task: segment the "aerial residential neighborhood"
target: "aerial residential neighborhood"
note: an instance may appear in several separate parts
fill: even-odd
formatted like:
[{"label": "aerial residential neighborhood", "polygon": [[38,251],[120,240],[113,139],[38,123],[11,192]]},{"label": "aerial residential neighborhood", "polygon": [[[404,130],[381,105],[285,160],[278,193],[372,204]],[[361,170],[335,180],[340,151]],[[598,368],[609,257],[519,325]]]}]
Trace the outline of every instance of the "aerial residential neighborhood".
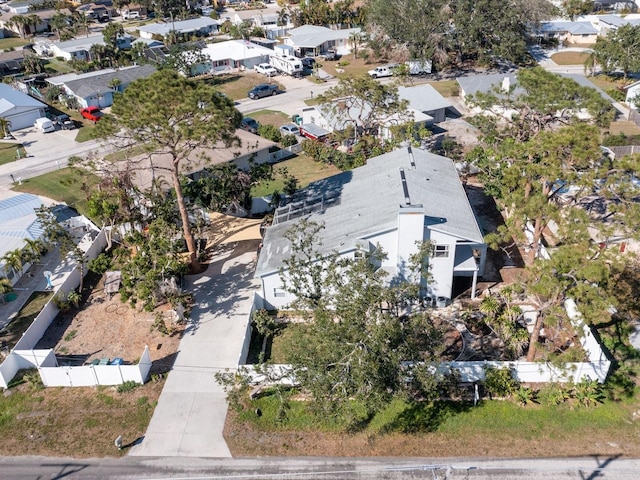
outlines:
[{"label": "aerial residential neighborhood", "polygon": [[[18,0],[0,3],[0,279],[0,432],[3,439],[2,478],[59,475],[51,469],[58,457],[87,459],[87,478],[141,477],[145,474],[247,478],[257,473],[302,478],[322,467],[329,478],[361,478],[362,467],[376,478],[396,478],[398,470],[419,478],[590,478],[606,471],[613,478],[633,478],[640,455],[637,357],[640,349],[639,171],[640,17],[635,2],[480,2],[391,0],[276,2],[59,2]],[[571,458],[569,463],[510,463],[524,458]],[[53,457],[36,467],[31,456]]]}]

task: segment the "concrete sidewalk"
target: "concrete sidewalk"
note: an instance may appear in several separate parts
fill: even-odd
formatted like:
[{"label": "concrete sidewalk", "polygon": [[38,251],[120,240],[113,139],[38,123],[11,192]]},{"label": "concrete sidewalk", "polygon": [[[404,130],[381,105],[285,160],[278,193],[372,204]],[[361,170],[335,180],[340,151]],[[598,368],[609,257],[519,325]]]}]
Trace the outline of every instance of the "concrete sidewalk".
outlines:
[{"label": "concrete sidewalk", "polygon": [[227,411],[226,395],[214,378],[214,374],[227,368],[236,368],[242,347],[254,294],[259,284],[253,278],[258,242],[240,242],[233,251],[222,251],[213,260],[206,272],[188,278],[187,289],[194,293],[196,305],[191,314],[190,325],[181,341],[175,363],[169,375],[146,433],[142,442],[132,448],[129,454],[135,456],[229,457],[230,453],[222,434]]}]

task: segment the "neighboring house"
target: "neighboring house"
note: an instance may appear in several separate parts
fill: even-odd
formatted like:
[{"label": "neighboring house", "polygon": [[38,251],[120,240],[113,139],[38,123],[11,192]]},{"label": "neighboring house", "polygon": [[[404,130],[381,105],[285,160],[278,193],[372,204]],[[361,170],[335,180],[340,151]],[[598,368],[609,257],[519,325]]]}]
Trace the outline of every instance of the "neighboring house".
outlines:
[{"label": "neighboring house", "polygon": [[141,26],[138,29],[140,37],[151,39],[162,39],[172,32],[174,32],[179,35],[188,35],[205,36],[218,31],[219,25],[219,21],[206,17],[199,17],[193,19],[162,23],[153,23]]},{"label": "neighboring house", "polygon": [[599,36],[600,30],[594,26],[590,21],[552,21],[550,22],[544,22],[540,25],[539,32],[543,37],[548,39],[555,38],[560,42],[566,44],[594,44]]},{"label": "neighboring house", "polygon": [[430,123],[436,124],[446,120],[446,110],[453,108],[451,103],[438,92],[434,87],[429,84],[425,84],[408,87],[402,86],[398,87],[398,93],[401,99],[408,101],[409,108],[427,115],[433,119]]},{"label": "neighboring house", "polygon": [[111,106],[113,102],[113,94],[118,91],[122,91],[132,82],[139,79],[146,78],[156,71],[155,65],[136,65],[117,69],[108,69],[80,74],[69,74],[48,78],[47,82],[59,87],[68,95],[76,98],[81,107],[96,106],[103,108]]},{"label": "neighboring house", "polygon": [[6,7],[10,13],[19,14],[29,14],[31,13],[30,9],[32,5],[42,5],[44,2],[44,0],[18,0],[6,4]]},{"label": "neighboring house", "polygon": [[[513,73],[505,74],[476,75],[465,77],[459,77],[456,79],[460,87],[460,97],[467,103],[469,95],[474,95],[481,92],[484,93],[494,92],[498,95],[504,95],[513,87],[512,95],[517,96],[524,93],[523,89],[519,88],[517,84],[517,75]],[[598,92],[603,98],[615,106],[615,100],[598,87],[593,84],[583,75],[578,74],[558,73],[561,76],[572,79],[581,86],[592,88]],[[475,114],[481,113],[480,109],[473,107],[471,113]]]},{"label": "neighboring house", "polygon": [[111,1],[105,1],[103,2],[97,1],[92,3],[80,5],[77,9],[78,12],[82,12],[86,17],[90,19],[94,19],[111,18],[117,16],[116,11]]},{"label": "neighboring house", "polygon": [[[235,11],[233,18],[228,19],[237,25],[244,22],[263,29],[268,39],[274,40],[280,37],[286,36],[293,27],[288,14],[281,17],[278,13],[267,13],[263,10]],[[278,23],[282,20],[282,24]]]},{"label": "neighboring house", "polygon": [[12,51],[0,53],[0,75],[5,76],[20,74],[23,70],[24,53],[23,49],[18,51]]},{"label": "neighboring house", "polygon": [[626,93],[625,101],[630,108],[637,110],[640,105],[640,80],[625,87]]},{"label": "neighboring house", "polygon": [[[232,162],[239,168],[245,170],[249,170],[249,162],[251,158],[256,164],[271,163],[280,159],[272,150],[279,150],[276,143],[245,131],[238,129],[235,133],[241,143],[240,147],[227,147],[221,142],[213,149],[202,149],[192,152],[188,160],[181,163],[181,173],[195,179],[199,177],[199,173],[205,168]],[[171,174],[167,169],[171,167],[171,160],[168,154],[153,154],[151,161],[143,155],[131,160],[138,163],[133,173],[135,185],[142,190],[149,190],[155,182],[168,186],[172,185]]]},{"label": "neighboring house", "polygon": [[273,50],[244,40],[229,40],[229,41],[207,44],[201,53],[209,59],[206,63],[193,67],[191,74],[196,75],[208,73],[227,73],[245,69],[251,69],[258,64],[268,62]]},{"label": "neighboring house", "polygon": [[[330,133],[335,132],[340,132],[350,127],[354,127],[357,129],[361,129],[365,126],[355,120],[361,116],[361,110],[358,108],[352,108],[348,115],[338,115],[333,108],[323,105],[315,105],[317,106],[306,107],[302,109],[302,124],[306,130],[309,125],[314,125]],[[410,107],[406,113],[410,114],[411,118],[400,117],[396,114],[380,119],[381,127],[378,133],[382,139],[389,139],[391,135],[390,127],[413,120],[416,125],[423,125],[427,126],[433,123],[434,118]],[[362,117],[367,117],[369,114],[365,107]],[[338,99],[334,104],[339,108],[341,103]]]},{"label": "neighboring house", "polygon": [[486,255],[486,247],[478,223],[452,161],[447,158],[419,149],[402,148],[368,160],[366,165],[313,183],[296,194],[290,203],[275,210],[273,225],[267,228],[257,265],[255,276],[261,280],[265,308],[283,308],[295,300],[292,294],[284,290],[280,269],[285,267],[284,261],[291,255],[291,244],[284,236],[285,231],[302,219],[324,223],[324,229],[318,232],[321,256],[336,252],[343,257],[352,258],[374,252],[379,247],[388,256],[378,265],[388,273],[388,281],[410,280],[409,264],[411,256],[419,251],[416,242],[431,241],[433,248],[429,263],[430,280],[423,287],[423,294],[444,303],[470,287],[474,298],[478,278],[483,275]]},{"label": "neighboring house", "polygon": [[21,194],[0,201],[0,275],[8,278],[14,286],[30,264],[23,265],[22,271],[11,268],[3,258],[7,253],[16,250],[24,250],[26,246],[25,239],[38,240],[44,235],[44,231],[39,222],[34,210],[40,208],[43,204],[39,197],[31,194]]},{"label": "neighboring house", "polygon": [[13,131],[31,127],[36,119],[45,116],[45,112],[47,105],[26,94],[14,89],[9,84],[0,83],[0,117],[4,118],[11,122],[11,130]]},{"label": "neighboring house", "polygon": [[610,32],[624,25],[631,24],[629,25],[635,26],[640,25],[640,15],[636,14],[632,14],[624,16],[610,14],[612,15],[601,15],[597,16],[591,21],[600,28],[600,36],[607,36],[609,32]]},{"label": "neighboring house", "polygon": [[338,54],[343,55],[351,53],[352,46],[349,39],[352,34],[360,34],[361,28],[354,28],[339,30],[334,30],[321,26],[305,25],[300,27],[294,28],[289,31],[289,36],[284,39],[284,43],[293,47],[297,56],[304,56],[308,53],[316,56],[324,53],[329,49],[334,49]]},{"label": "neighboring house", "polygon": [[[94,45],[105,45],[104,38],[102,34],[82,37],[67,41],[54,43],[50,45],[50,51],[54,57],[60,57],[68,61],[75,60],[80,60],[87,61],[91,60],[91,47]],[[118,48],[123,49],[130,49],[132,41],[134,37],[125,33],[123,36],[118,38]]]},{"label": "neighboring house", "polygon": [[[40,32],[44,32],[50,30],[50,21],[52,18],[58,11],[51,9],[46,10],[41,10],[19,14],[11,12],[2,12],[2,16],[0,16],[0,27],[16,35],[20,35],[22,28],[25,37],[34,35]],[[39,18],[39,22],[35,24],[31,24],[23,26],[11,24],[11,19],[17,16],[29,16],[34,15]],[[62,9],[58,12],[68,15],[72,15],[69,9]]]},{"label": "neighboring house", "polygon": [[143,18],[147,17],[148,11],[147,7],[143,5],[137,4],[130,4],[122,7],[120,10],[121,15],[125,17],[129,17],[133,14],[139,16],[139,18]]}]

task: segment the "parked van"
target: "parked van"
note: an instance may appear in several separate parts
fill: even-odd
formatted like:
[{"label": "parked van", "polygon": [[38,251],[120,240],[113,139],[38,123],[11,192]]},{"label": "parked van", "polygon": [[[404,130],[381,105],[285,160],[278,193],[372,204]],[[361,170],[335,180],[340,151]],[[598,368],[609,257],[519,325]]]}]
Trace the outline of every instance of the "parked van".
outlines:
[{"label": "parked van", "polygon": [[52,121],[49,119],[45,117],[40,117],[35,120],[34,125],[37,129],[44,133],[52,132],[55,131],[55,127]]},{"label": "parked van", "polygon": [[399,66],[395,63],[390,65],[382,65],[373,69],[368,71],[369,76],[375,78],[389,77],[393,75],[393,71]]}]

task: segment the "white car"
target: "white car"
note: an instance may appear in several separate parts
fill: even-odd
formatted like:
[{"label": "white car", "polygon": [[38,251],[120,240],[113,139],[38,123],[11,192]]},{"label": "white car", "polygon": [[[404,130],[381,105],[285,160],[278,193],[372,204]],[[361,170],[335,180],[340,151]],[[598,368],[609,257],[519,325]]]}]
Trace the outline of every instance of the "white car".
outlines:
[{"label": "white car", "polygon": [[270,77],[273,76],[277,75],[277,70],[269,64],[267,63],[262,63],[255,66],[254,69],[257,73],[263,74]]},{"label": "white car", "polygon": [[293,124],[288,124],[281,126],[279,129],[281,134],[284,135],[300,135],[300,130],[298,126]]}]

